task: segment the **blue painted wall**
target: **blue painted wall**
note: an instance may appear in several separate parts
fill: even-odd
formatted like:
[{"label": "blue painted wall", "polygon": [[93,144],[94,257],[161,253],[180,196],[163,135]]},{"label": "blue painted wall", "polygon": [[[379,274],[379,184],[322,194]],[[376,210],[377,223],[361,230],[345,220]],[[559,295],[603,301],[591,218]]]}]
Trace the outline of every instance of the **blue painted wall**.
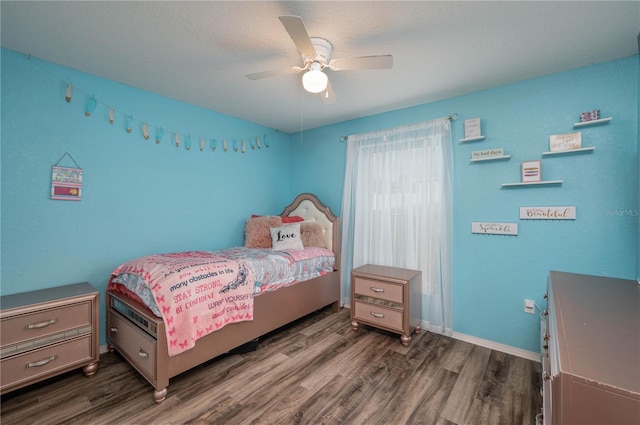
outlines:
[{"label": "blue painted wall", "polygon": [[[103,292],[110,272],[121,263],[134,257],[159,252],[212,249],[244,244],[244,222],[251,213],[279,213],[290,201],[289,136],[267,128],[66,68],[28,58],[21,54],[3,49],[1,58],[2,108],[1,147],[1,294],[8,294],[78,282],[87,281]],[[80,202],[50,200],[52,167],[66,152],[84,169],[83,196]],[[83,115],[87,98],[78,89],[94,95],[100,100],[139,119],[163,126],[165,134],[160,144],[143,138],[139,123],[129,135],[124,129],[124,120],[118,114],[113,125],[108,124],[108,107],[99,104],[91,117]],[[254,136],[267,133],[271,147],[244,153],[222,152],[221,140]],[[192,149],[176,148],[171,132],[192,135]],[[220,139],[216,152],[199,150],[200,135]],[[66,84],[62,81],[72,81],[76,89],[70,104],[64,98]],[[66,158],[59,165],[74,165]],[[36,64],[41,64],[56,75],[44,70]]]},{"label": "blue painted wall", "polygon": [[[463,96],[315,129],[293,137],[293,192],[308,191],[319,193],[334,211],[340,212],[346,148],[339,136],[377,130],[456,114],[460,116],[453,126],[454,152],[454,258],[453,287],[454,331],[535,352],[539,350],[539,318],[523,312],[523,300],[528,297],[543,307],[548,271],[555,270],[635,279],[639,272],[636,254],[638,247],[638,56],[503,86]],[[560,156],[542,157],[542,151],[549,151],[549,135],[581,130],[583,146],[596,146],[595,152]],[[501,189],[501,183],[520,182],[520,161],[542,159],[543,180],[564,180],[561,186]],[[576,221],[519,220],[519,206],[577,206]],[[519,223],[519,236],[476,235],[470,232],[472,221]],[[608,124],[574,130],[572,126],[581,112],[597,108],[614,119]],[[463,135],[463,120],[480,116],[485,141],[458,144]],[[472,151],[500,147],[511,156],[510,160],[476,163],[468,162]],[[325,179],[301,178],[308,169],[312,177],[324,170]]]},{"label": "blue painted wall", "polygon": [[[453,126],[455,164],[454,331],[532,351],[538,351],[538,318],[523,313],[523,298],[532,298],[541,304],[549,269],[632,278],[637,277],[638,219],[620,212],[638,208],[638,57],[629,58],[308,131],[290,135],[73,70],[43,63],[57,78],[20,54],[2,49],[1,184],[1,294],[8,294],[87,280],[103,292],[110,270],[132,257],[155,252],[217,248],[242,244],[244,220],[252,213],[278,213],[298,192],[315,192],[335,213],[340,214],[346,145],[339,137],[456,114],[460,116]],[[542,159],[543,178],[565,180],[561,187],[500,190],[500,183],[518,181],[521,160],[540,159],[542,151],[548,150],[548,135],[571,131],[579,112],[596,108],[614,120],[608,125],[583,129],[583,144],[597,146],[594,153]],[[128,135],[120,122],[109,126],[103,104],[89,117],[84,117],[85,95],[76,91],[71,103],[64,102],[65,80],[138,119],[162,125],[166,132],[161,145],[143,139],[139,126]],[[51,166],[68,151],[85,171],[82,202],[50,201]],[[241,153],[199,152],[198,140],[201,135],[220,140],[255,136],[267,133],[272,147]],[[578,218],[575,222],[518,221],[518,206],[576,205]],[[520,223],[519,237],[471,235],[471,221],[511,221]],[[469,164],[470,151],[502,146],[513,157],[505,162]],[[464,118],[481,117],[486,141],[459,145]],[[173,146],[172,131],[192,134],[193,146],[190,151]]]}]

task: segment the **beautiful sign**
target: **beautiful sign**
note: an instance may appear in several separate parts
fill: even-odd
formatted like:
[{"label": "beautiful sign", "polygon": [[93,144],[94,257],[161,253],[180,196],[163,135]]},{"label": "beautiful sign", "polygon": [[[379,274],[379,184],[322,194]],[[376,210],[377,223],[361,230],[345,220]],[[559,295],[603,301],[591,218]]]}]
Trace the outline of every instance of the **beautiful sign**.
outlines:
[{"label": "beautiful sign", "polygon": [[573,132],[575,133],[570,133],[555,135],[550,135],[550,151],[554,152],[572,150],[581,148],[581,132]]},{"label": "beautiful sign", "polygon": [[487,158],[500,157],[504,156],[504,152],[503,148],[493,148],[495,149],[490,149],[478,151],[473,151],[472,154],[471,159],[478,159]]},{"label": "beautiful sign", "polygon": [[503,223],[491,222],[487,223],[483,222],[472,222],[472,233],[481,234],[513,235],[518,235],[518,223]]},{"label": "beautiful sign", "polygon": [[540,207],[520,207],[520,219],[532,219],[555,220],[576,220],[576,206],[549,206],[551,207],[542,206]]}]

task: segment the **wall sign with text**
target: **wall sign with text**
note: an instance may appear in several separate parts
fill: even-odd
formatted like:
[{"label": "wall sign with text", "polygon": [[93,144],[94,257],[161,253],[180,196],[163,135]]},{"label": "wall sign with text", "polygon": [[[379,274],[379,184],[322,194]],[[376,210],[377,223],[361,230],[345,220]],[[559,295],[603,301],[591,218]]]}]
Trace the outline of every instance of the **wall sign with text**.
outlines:
[{"label": "wall sign with text", "polygon": [[518,236],[518,224],[516,223],[483,222],[472,222],[472,233],[479,234],[486,234],[505,235]]},{"label": "wall sign with text", "polygon": [[539,207],[520,207],[520,219],[557,220],[576,220],[576,206],[541,206]]}]

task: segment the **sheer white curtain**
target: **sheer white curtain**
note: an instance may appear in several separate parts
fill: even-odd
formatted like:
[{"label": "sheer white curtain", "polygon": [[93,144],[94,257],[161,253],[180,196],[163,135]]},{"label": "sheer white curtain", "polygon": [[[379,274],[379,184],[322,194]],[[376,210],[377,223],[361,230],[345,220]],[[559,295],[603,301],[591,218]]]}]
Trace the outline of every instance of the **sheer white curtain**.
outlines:
[{"label": "sheer white curtain", "polygon": [[[345,179],[342,206],[342,283],[350,282],[350,269],[367,263],[422,270],[422,328],[450,335],[452,328],[451,288],[452,200],[452,145],[450,119],[444,118],[401,127],[348,137]],[[347,288],[343,287],[343,298],[349,297]]]}]

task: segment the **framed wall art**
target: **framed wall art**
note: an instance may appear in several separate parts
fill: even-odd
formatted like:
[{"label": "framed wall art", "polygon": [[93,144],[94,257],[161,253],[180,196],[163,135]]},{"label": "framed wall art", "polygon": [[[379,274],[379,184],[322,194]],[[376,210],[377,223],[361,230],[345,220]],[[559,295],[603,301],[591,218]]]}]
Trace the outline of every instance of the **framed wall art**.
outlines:
[{"label": "framed wall art", "polygon": [[523,183],[528,182],[537,182],[541,181],[541,160],[532,160],[530,161],[523,161],[521,168],[521,180]]}]

